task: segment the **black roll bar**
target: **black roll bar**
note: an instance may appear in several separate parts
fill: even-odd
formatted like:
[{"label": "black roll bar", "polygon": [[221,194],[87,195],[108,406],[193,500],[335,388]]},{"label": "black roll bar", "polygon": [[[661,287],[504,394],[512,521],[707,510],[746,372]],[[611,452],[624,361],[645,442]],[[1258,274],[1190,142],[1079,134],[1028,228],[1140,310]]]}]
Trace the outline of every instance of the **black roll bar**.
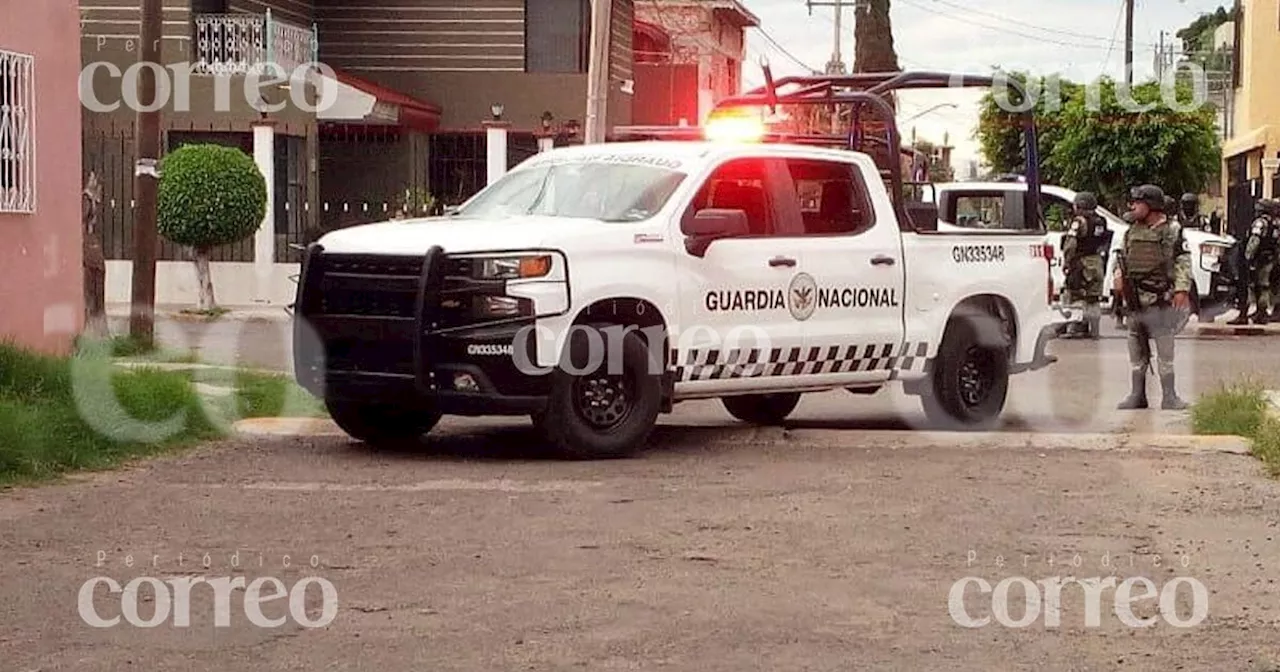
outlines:
[{"label": "black roll bar", "polygon": [[[746,106],[766,106],[774,113],[779,105],[851,105],[856,119],[865,105],[887,127],[891,164],[888,168],[891,197],[902,221],[908,222],[903,205],[903,184],[900,157],[902,153],[901,140],[893,107],[885,99],[886,94],[899,90],[951,88],[994,88],[998,86],[1015,91],[1025,102],[1028,91],[1019,81],[1008,77],[917,71],[831,75],[790,76],[774,80],[770,67],[764,65],[765,85],[745,93],[725,99],[716,104],[716,109]],[[1025,195],[1024,212],[1039,219],[1041,192],[1037,131],[1032,110],[1020,112],[1024,134],[1025,178],[1028,187]],[[843,144],[849,149],[860,150],[860,123],[855,123],[849,136],[805,134],[806,140],[815,145],[822,137],[830,144]],[[798,87],[790,91],[781,91],[786,87]]]}]

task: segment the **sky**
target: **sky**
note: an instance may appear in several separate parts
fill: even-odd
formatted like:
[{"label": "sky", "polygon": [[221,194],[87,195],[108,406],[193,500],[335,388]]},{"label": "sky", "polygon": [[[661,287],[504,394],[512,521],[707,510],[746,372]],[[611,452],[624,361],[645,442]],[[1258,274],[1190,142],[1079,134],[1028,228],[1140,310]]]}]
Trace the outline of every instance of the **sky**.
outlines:
[{"label": "sky", "polygon": [[[1124,37],[1123,0],[891,0],[891,16],[896,50],[903,69],[991,74],[993,67],[1047,74],[1056,72],[1073,81],[1091,81],[1103,75],[1121,79],[1124,71]],[[800,64],[821,70],[832,57],[835,28],[833,7],[812,7],[812,16],[805,0],[740,0],[761,19],[761,29],[749,30],[743,80],[748,88],[763,84],[759,59],[766,58],[776,76],[807,74]],[[940,143],[945,132],[954,146],[953,163],[962,177],[968,160],[980,160],[974,132],[981,89],[906,92],[903,96],[899,121],[904,138],[915,128],[920,138]],[[1164,30],[1167,39],[1202,13],[1211,12],[1231,0],[1135,0],[1134,67],[1136,81],[1152,77],[1156,47]],[[854,10],[846,9],[842,34],[842,60],[852,69]]]}]

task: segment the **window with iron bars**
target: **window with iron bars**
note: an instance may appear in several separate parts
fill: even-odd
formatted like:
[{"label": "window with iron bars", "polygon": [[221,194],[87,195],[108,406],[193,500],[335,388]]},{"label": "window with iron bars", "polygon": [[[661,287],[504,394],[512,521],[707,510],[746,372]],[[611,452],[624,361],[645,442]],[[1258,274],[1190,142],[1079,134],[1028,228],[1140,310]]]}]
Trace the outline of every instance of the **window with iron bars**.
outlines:
[{"label": "window with iron bars", "polygon": [[33,129],[35,117],[34,113],[33,56],[0,50],[0,213],[33,213],[35,208],[34,145]]}]

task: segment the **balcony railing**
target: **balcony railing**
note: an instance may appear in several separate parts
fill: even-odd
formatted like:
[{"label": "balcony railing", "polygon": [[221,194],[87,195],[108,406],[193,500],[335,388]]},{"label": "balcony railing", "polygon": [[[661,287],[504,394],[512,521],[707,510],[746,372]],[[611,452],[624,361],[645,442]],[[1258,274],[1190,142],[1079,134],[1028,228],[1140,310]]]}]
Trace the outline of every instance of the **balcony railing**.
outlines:
[{"label": "balcony railing", "polygon": [[306,28],[274,19],[269,9],[265,15],[235,14],[198,14],[194,20],[195,35],[193,41],[195,72],[210,75],[241,74],[252,72],[264,72],[267,64],[276,63],[287,76],[303,64],[318,61],[318,41],[316,27]]}]

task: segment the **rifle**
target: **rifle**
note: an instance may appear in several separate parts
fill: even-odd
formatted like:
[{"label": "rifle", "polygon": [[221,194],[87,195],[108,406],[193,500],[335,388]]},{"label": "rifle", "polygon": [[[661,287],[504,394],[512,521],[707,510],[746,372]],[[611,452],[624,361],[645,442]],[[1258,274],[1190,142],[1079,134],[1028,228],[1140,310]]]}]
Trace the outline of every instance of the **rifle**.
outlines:
[{"label": "rifle", "polygon": [[1128,309],[1132,311],[1137,309],[1140,305],[1137,296],[1135,286],[1128,276],[1127,265],[1124,253],[1117,253],[1117,267],[1120,271],[1122,290],[1120,297]]}]

